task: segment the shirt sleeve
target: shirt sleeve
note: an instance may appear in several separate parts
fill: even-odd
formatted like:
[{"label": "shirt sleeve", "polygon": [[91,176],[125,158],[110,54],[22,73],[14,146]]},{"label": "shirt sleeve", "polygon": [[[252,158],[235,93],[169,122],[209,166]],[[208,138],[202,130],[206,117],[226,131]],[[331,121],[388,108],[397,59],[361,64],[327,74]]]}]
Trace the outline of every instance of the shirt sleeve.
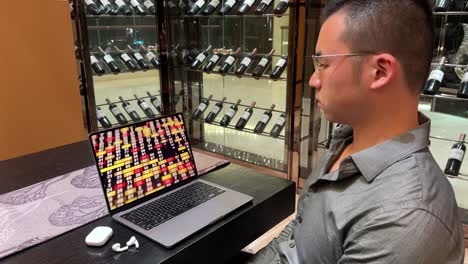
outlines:
[{"label": "shirt sleeve", "polygon": [[343,255],[337,264],[366,263],[410,263],[439,264],[443,263],[450,264],[462,264],[464,256],[463,242],[460,238],[460,228],[452,228],[452,231],[447,227],[435,216],[429,212],[421,209],[401,209],[382,213],[374,217],[363,226],[350,233],[346,238],[343,245]]}]

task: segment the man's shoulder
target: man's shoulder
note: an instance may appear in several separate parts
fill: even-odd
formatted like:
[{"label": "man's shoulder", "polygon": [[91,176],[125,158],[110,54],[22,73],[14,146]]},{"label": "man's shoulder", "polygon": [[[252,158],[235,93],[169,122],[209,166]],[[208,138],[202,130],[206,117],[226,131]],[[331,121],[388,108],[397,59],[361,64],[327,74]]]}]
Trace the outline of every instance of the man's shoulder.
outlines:
[{"label": "man's shoulder", "polygon": [[438,199],[445,199],[454,200],[453,190],[444,173],[434,159],[429,150],[425,149],[411,154],[399,160],[392,164],[380,173],[370,184],[384,184],[388,188],[393,189],[394,195],[403,197],[406,200],[418,200],[423,204]]},{"label": "man's shoulder", "polygon": [[410,210],[423,210],[437,218],[445,224],[451,226],[458,223],[458,208],[452,186],[439,166],[434,159],[429,150],[421,150],[410,155],[394,163],[375,178],[373,184],[384,184],[393,191],[388,193],[392,196],[390,201],[387,196],[379,211],[383,212],[400,208]]}]

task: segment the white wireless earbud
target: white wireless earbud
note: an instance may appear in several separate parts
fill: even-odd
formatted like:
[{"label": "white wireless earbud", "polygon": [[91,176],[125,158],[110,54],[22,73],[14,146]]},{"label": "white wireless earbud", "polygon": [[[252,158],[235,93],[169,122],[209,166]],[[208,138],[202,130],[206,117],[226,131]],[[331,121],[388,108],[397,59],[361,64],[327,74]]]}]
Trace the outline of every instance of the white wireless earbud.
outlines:
[{"label": "white wireless earbud", "polygon": [[121,247],[120,243],[117,243],[112,246],[112,250],[115,252],[122,252],[128,250],[129,247],[133,245],[135,245],[136,248],[139,248],[139,244],[135,236],[133,236],[126,242],[126,246],[125,247]]},{"label": "white wireless earbud", "polygon": [[126,244],[127,246],[128,247],[129,247],[133,245],[135,245],[136,248],[139,248],[139,244],[136,238],[134,237],[136,236],[132,236],[129,241],[128,240]]},{"label": "white wireless earbud", "polygon": [[122,252],[128,250],[128,246],[122,247],[121,249],[120,243],[117,243],[112,246],[112,250],[115,252]]}]

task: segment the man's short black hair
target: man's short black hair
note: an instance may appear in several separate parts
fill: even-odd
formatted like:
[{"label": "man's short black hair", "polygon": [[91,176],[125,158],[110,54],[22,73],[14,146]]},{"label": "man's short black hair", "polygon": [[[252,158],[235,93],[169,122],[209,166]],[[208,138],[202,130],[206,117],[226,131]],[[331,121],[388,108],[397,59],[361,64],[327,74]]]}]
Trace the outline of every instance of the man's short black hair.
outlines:
[{"label": "man's short black hair", "polygon": [[431,4],[426,0],[331,0],[322,11],[322,23],[336,12],[343,12],[346,16],[346,28],[341,37],[349,46],[352,52],[366,52],[389,53],[396,57],[402,65],[406,81],[410,87],[414,87],[415,92],[420,93],[426,80],[433,54],[433,41],[434,29]]}]

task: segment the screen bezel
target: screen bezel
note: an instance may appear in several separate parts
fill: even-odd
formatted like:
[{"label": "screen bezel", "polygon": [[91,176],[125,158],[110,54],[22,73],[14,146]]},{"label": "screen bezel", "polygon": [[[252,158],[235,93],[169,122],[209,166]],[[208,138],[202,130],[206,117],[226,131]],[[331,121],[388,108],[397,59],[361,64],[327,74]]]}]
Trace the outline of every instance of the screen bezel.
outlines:
[{"label": "screen bezel", "polygon": [[[199,178],[198,171],[195,162],[195,158],[192,151],[192,147],[189,136],[183,113],[179,112],[178,113],[156,117],[151,119],[148,119],[130,124],[126,125],[116,126],[111,128],[93,132],[88,135],[89,142],[93,153],[95,164],[98,174],[105,200],[110,216],[118,213],[129,209],[145,202],[163,194],[173,190],[179,187],[187,184]],[[190,147],[189,150],[191,156],[191,160],[194,166],[195,175],[185,180],[179,182],[142,198],[140,198],[128,204],[122,206],[115,209],[111,210],[110,205],[108,201],[105,186],[106,182],[104,181],[98,166],[98,161],[96,156],[92,139],[92,136],[110,131],[127,127],[136,126],[157,120],[170,117],[177,116],[180,115],[182,119],[186,135],[187,141]]]}]

